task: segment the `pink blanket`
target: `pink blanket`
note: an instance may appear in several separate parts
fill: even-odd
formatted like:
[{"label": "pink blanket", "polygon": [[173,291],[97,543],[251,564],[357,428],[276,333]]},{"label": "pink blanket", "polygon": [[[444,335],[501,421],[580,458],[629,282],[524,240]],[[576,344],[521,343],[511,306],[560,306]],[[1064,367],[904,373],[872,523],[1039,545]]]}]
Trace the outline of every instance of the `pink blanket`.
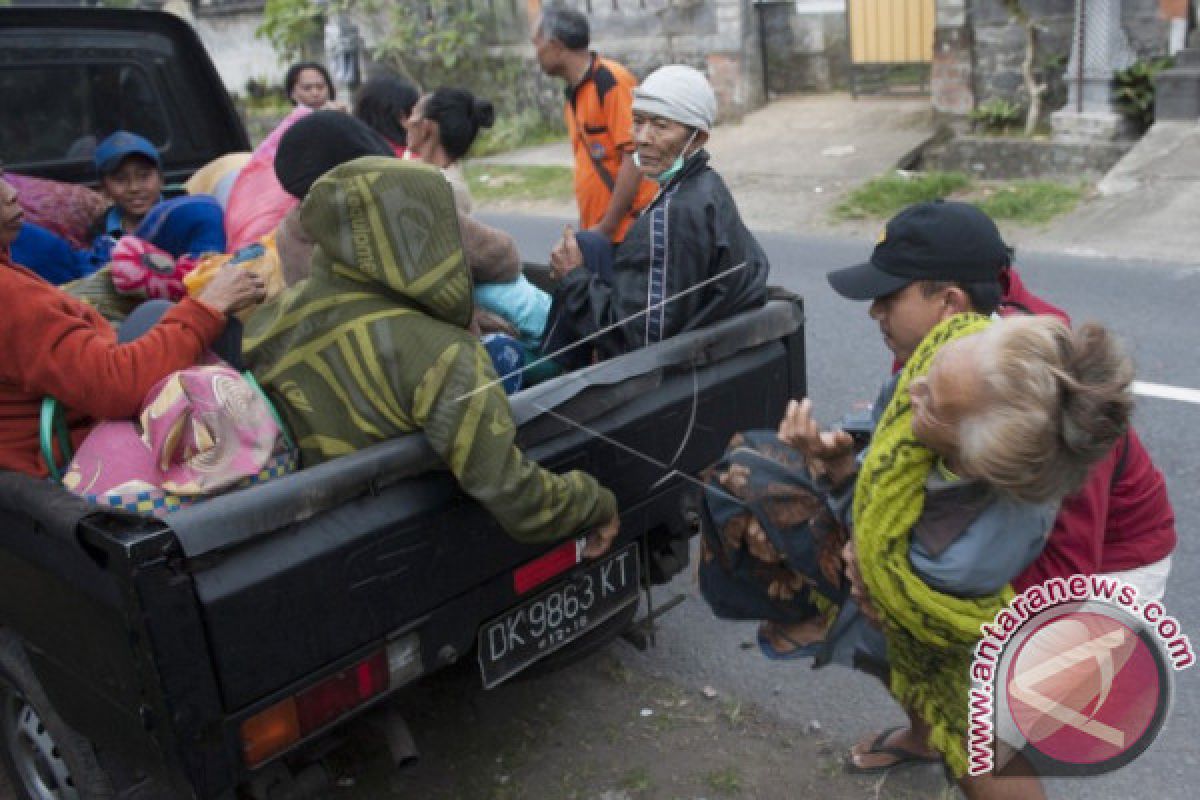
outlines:
[{"label": "pink blanket", "polygon": [[86,249],[92,245],[88,232],[95,219],[110,205],[103,195],[87,187],[5,172],[3,179],[18,190],[19,203],[25,212],[27,221],[43,227],[64,238],[76,249]]},{"label": "pink blanket", "polygon": [[274,173],[274,161],[281,137],[298,119],[312,111],[306,107],[300,105],[289,114],[255,150],[250,159],[241,170],[231,190],[225,211],[228,252],[234,252],[244,246],[255,242],[275,230],[285,215],[300,203],[281,187]]}]

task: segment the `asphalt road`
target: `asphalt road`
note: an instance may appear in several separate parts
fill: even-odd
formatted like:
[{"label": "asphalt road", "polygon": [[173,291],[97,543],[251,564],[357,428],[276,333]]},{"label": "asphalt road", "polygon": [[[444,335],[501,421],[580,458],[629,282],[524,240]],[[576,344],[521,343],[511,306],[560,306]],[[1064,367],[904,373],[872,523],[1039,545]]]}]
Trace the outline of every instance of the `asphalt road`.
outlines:
[{"label": "asphalt road", "polygon": [[[904,719],[879,684],[843,670],[810,671],[804,662],[769,662],[743,645],[754,638],[751,624],[716,621],[698,598],[688,574],[662,593],[683,592],[691,597],[660,626],[657,647],[643,654],[621,644],[616,648],[629,666],[668,676],[686,685],[711,685],[773,710],[786,721],[806,726],[815,720],[832,739],[847,746],[864,733]],[[1091,259],[1030,252],[1016,257],[1029,288],[1068,310],[1076,322],[1100,320],[1120,334],[1135,357],[1139,380],[1200,390],[1200,268],[1158,263]],[[856,402],[870,402],[891,361],[874,324],[867,316],[865,305],[842,300],[826,286],[825,271],[862,260],[869,254],[871,242],[764,234],[761,240],[772,262],[772,283],[802,294],[806,303],[809,390],[819,417],[831,421]],[[1200,404],[1139,397],[1135,420],[1139,432],[1167,479],[1181,534],[1166,598],[1167,611],[1177,617],[1196,648],[1200,646],[1200,597],[1191,589],[1200,582],[1200,546],[1194,537],[1200,522]],[[1200,666],[1176,674],[1174,704],[1165,729],[1152,748],[1130,765],[1101,779],[1053,781],[1050,796],[1065,798],[1192,798],[1200,784]],[[565,220],[481,214],[485,220],[512,232],[528,261],[544,261]]]},{"label": "asphalt road", "polygon": [[[753,625],[716,620],[698,597],[689,571],[658,591],[659,602],[678,592],[690,598],[660,623],[656,646],[643,654],[619,641],[608,650],[630,669],[661,676],[685,689],[715,688],[723,697],[752,702],[797,731],[813,731],[815,726],[841,750],[863,734],[904,720],[882,686],[872,679],[840,669],[812,672],[806,662],[768,662],[752,647]],[[1200,268],[1019,252],[1017,260],[1031,289],[1066,308],[1077,321],[1101,320],[1124,337],[1137,360],[1139,380],[1200,390],[1200,323],[1196,311],[1200,294]],[[867,318],[865,306],[840,299],[825,285],[826,270],[860,261],[868,255],[872,242],[765,234],[761,239],[773,263],[772,283],[800,293],[806,299],[809,385],[818,416],[831,421],[855,403],[869,402],[891,362],[874,324]],[[1177,617],[1196,648],[1200,646],[1200,597],[1191,589],[1200,583],[1200,545],[1194,536],[1200,522],[1200,456],[1200,405],[1142,397],[1136,414],[1136,426],[1168,481],[1181,535],[1166,599],[1167,611]],[[1200,666],[1176,675],[1174,704],[1165,730],[1148,752],[1118,772],[1098,779],[1054,781],[1048,788],[1053,798],[1193,798],[1200,783]],[[481,214],[485,220],[513,232],[527,261],[543,261],[565,220]],[[891,773],[873,797],[933,797],[941,781],[936,768]],[[680,757],[703,760],[738,751],[726,742],[713,752],[694,749]],[[849,778],[824,774],[816,780],[840,781],[827,792],[833,797]],[[13,797],[0,777],[0,800]]]}]

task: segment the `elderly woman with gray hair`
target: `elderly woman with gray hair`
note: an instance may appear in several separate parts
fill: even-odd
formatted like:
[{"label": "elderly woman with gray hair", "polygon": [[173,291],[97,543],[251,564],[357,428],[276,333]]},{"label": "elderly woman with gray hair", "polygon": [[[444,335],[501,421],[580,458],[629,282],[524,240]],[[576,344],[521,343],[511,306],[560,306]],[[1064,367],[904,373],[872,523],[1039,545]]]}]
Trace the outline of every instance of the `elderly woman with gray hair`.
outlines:
[{"label": "elderly woman with gray hair", "polygon": [[717,101],[711,85],[700,71],[681,65],[668,65],[653,72],[635,91],[632,105],[636,163],[645,176],[659,184],[659,192],[629,230],[623,242],[615,248],[599,235],[567,229],[551,254],[551,270],[559,280],[543,350],[567,370],[624,353],[765,304],[768,263],[764,251],[744,224],[727,186],[711,167],[704,147],[717,115]]},{"label": "elderly woman with gray hair", "polygon": [[[787,659],[815,656],[817,667],[830,662],[861,669],[881,677],[909,716],[912,744],[900,745],[890,729],[855,747],[846,766],[852,772],[881,771],[871,757],[890,756],[896,764],[944,760],[968,798],[1045,797],[1037,778],[1014,766],[1013,777],[969,776],[966,740],[972,656],[982,630],[1014,597],[1011,581],[1038,555],[1051,528],[1060,500],[1080,487],[1090,470],[1127,430],[1133,406],[1131,362],[1107,329],[1090,324],[1073,331],[1052,316],[1010,317],[995,321],[972,312],[947,315],[923,338],[901,372],[887,383],[873,414],[874,426],[868,449],[859,457],[847,432],[819,429],[807,400],[790,405],[778,432],[746,432],[735,439],[725,457],[710,473],[700,571],[700,589],[720,617],[780,619],[758,635],[760,646],[769,657]],[[797,648],[777,653],[771,638],[792,639]]]}]

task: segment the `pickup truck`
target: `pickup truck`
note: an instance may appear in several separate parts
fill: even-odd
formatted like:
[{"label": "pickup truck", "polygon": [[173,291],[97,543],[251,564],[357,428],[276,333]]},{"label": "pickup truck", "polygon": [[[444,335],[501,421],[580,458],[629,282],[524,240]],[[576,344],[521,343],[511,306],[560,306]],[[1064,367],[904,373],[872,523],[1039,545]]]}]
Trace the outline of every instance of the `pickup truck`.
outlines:
[{"label": "pickup truck", "polygon": [[[528,668],[545,669],[585,656],[622,633],[637,633],[639,609],[653,618],[650,590],[686,567],[698,473],[719,457],[733,432],[776,425],[789,398],[805,394],[804,314],[800,298],[775,290],[764,308],[524,390],[510,397],[522,448],[549,469],[585,469],[616,493],[621,511],[621,537],[603,559],[586,563],[576,538],[539,546],[517,543],[459,489],[420,434],[409,435],[259,486],[222,495],[159,519],[98,508],[47,481],[0,473],[0,752],[11,781],[22,798],[232,798],[239,792],[268,796],[257,776],[305,764],[324,734],[411,682],[458,661],[472,660],[489,688]],[[0,8],[0,153],[8,171],[86,183],[92,170],[76,143],[121,125],[146,132],[162,149],[168,181],[177,181],[222,152],[248,149],[245,131],[204,49],[187,23],[163,13],[90,9]],[[547,271],[530,266],[531,278],[545,283]]]}]

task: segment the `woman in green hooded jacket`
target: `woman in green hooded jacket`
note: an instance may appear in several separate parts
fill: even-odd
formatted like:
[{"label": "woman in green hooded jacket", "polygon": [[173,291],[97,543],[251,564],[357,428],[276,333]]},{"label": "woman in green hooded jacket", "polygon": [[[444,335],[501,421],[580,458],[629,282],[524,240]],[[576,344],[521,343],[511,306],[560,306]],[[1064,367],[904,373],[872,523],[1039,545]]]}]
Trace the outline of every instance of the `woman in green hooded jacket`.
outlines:
[{"label": "woman in green hooded jacket", "polygon": [[463,487],[516,540],[539,543],[600,525],[590,536],[585,555],[597,556],[609,547],[618,530],[617,504],[612,493],[583,471],[554,475],[526,457],[515,444],[516,428],[504,393],[485,349],[467,329],[472,313],[472,279],[464,256],[452,192],[440,172],[432,167],[380,157],[364,157],[335,168],[315,183],[300,208],[301,223],[315,243],[310,276],[262,308],[248,323],[244,346],[245,360],[279,408],[308,467],[420,429]]}]

